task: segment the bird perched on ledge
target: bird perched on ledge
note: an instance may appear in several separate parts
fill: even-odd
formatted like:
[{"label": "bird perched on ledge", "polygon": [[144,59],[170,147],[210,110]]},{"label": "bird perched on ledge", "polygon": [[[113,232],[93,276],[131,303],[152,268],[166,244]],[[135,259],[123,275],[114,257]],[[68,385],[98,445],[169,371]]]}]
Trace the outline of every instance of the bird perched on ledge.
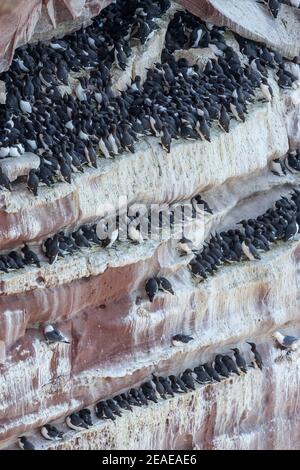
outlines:
[{"label": "bird perched on ledge", "polygon": [[49,424],[45,424],[40,430],[41,434],[45,439],[53,441],[58,441],[63,439],[64,433],[60,431],[54,426]]},{"label": "bird perched on ledge", "polygon": [[278,0],[261,0],[256,3],[262,3],[260,4],[266,5],[270,12],[272,16],[276,19],[278,15],[281,5],[280,1]]},{"label": "bird perched on ledge", "polygon": [[293,336],[285,335],[284,335],[278,331],[275,331],[272,336],[276,339],[277,343],[286,350],[287,350],[287,354],[289,354],[293,351],[299,350],[300,346],[300,338],[297,338]]},{"label": "bird perched on ledge", "polygon": [[175,346],[181,346],[183,342],[184,343],[186,344],[194,339],[193,338],[193,337],[189,335],[179,334],[178,334],[172,337],[172,344]]},{"label": "bird perched on ledge", "polygon": [[35,448],[33,444],[28,440],[26,436],[22,436],[20,437],[19,438],[19,447],[23,450],[35,450]]},{"label": "bird perched on ledge", "polygon": [[246,342],[251,346],[251,350],[254,355],[254,367],[256,366],[260,369],[262,370],[263,362],[261,356],[257,350],[256,344],[252,342]]},{"label": "bird perched on ledge", "polygon": [[70,341],[57,329],[55,329],[53,325],[49,324],[45,326],[44,331],[44,335],[47,342],[52,343],[60,342],[70,344]]}]

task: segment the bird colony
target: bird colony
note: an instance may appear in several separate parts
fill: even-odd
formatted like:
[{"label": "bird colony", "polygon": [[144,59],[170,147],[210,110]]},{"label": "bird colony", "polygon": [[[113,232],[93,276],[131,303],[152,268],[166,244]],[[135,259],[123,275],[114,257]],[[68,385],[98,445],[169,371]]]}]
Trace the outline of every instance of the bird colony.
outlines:
[{"label": "bird colony", "polygon": [[[286,255],[296,284],[300,214],[300,143],[289,147],[290,134],[277,148],[273,137],[265,164],[248,172],[242,168],[245,160],[252,157],[256,150],[237,156],[230,142],[257,111],[260,121],[251,125],[272,128],[271,112],[284,121],[288,99],[299,108],[300,68],[299,57],[284,57],[277,50],[190,13],[188,0],[183,6],[166,0],[115,0],[87,25],[58,38],[21,45],[16,50],[10,68],[0,76],[5,88],[5,99],[0,108],[0,237],[5,238],[4,221],[15,209],[7,209],[6,201],[16,201],[20,216],[31,207],[46,207],[53,194],[60,200],[88,174],[85,184],[93,189],[93,176],[110,180],[110,171],[102,173],[103,165],[119,165],[124,159],[131,174],[132,159],[144,145],[155,148],[157,163],[149,162],[147,151],[139,155],[141,170],[149,173],[149,192],[157,204],[156,188],[161,187],[159,178],[152,185],[151,166],[165,165],[182,193],[158,204],[168,203],[169,223],[174,228],[174,206],[188,202],[193,210],[187,229],[174,238],[151,241],[151,210],[146,207],[147,233],[141,229],[140,212],[125,208],[105,217],[96,215],[83,221],[79,210],[76,218],[55,231],[41,230],[41,237],[24,236],[0,243],[0,397],[0,443],[2,448],[40,449],[64,447],[74,436],[94,429],[93,444],[88,448],[110,448],[111,442],[104,443],[104,432],[116,437],[121,422],[147,410],[171,407],[172,401],[181,400],[181,441],[165,440],[163,422],[149,426],[158,441],[151,444],[157,448],[182,448],[185,434],[193,437],[187,448],[230,448],[235,441],[237,448],[258,448],[255,434],[244,441],[232,439],[243,426],[241,415],[229,416],[226,429],[208,423],[209,442],[200,433],[200,417],[191,418],[188,395],[206,392],[212,397],[204,413],[207,419],[219,405],[227,420],[223,400],[238,386],[240,404],[256,415],[255,402],[267,400],[263,383],[272,380],[273,389],[284,367],[298,370],[297,294],[282,279],[285,267],[277,260]],[[200,179],[223,170],[207,159],[206,150],[218,141],[220,155],[230,154],[236,172],[219,184],[190,187],[173,164],[178,147],[183,151],[195,142],[192,158],[201,157],[203,165],[195,170]],[[255,6],[266,22],[281,22],[281,8],[288,8],[297,16],[300,1],[266,0]],[[147,63],[145,78],[133,72],[136,57],[147,57],[148,48],[163,31],[163,43],[156,62]],[[199,215],[204,225],[204,235],[200,237],[193,223]],[[276,443],[262,436],[262,448],[276,448]],[[121,238],[120,218],[125,220],[127,240]],[[82,274],[80,265],[96,266],[96,271]],[[130,78],[123,86],[115,77],[125,77],[131,66]],[[295,448],[294,441],[283,438],[279,445]],[[239,283],[246,296],[234,299]],[[277,285],[289,292],[282,293],[282,304],[272,297],[281,295]],[[45,221],[36,216],[31,224],[42,227]],[[9,171],[13,164],[24,169],[15,175]],[[115,215],[117,223],[111,231],[108,217]],[[63,271],[68,269],[72,277],[66,283]],[[49,220],[63,210],[58,204],[56,213],[49,213]],[[180,426],[169,415],[170,428]],[[34,364],[42,370],[33,375]],[[257,131],[250,126],[244,135]],[[119,170],[120,188],[124,175]],[[23,379],[18,367],[24,365]],[[130,204],[145,202],[136,198]],[[290,401],[296,391],[290,388]],[[159,230],[164,225],[159,216]]]}]

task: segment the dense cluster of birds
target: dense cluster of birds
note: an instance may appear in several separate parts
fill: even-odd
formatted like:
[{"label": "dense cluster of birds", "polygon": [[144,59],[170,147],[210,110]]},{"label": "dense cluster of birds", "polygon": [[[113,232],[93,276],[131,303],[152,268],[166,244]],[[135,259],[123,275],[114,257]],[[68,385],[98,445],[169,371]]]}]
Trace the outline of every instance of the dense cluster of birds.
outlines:
[{"label": "dense cluster of birds", "polygon": [[[130,3],[118,0],[97,16],[90,26],[71,33],[63,39],[52,40],[49,44],[41,43],[18,48],[10,70],[2,74],[7,90],[6,104],[0,106],[0,157],[19,156],[26,151],[34,151],[40,158],[40,168],[29,170],[26,187],[36,196],[40,184],[51,186],[57,181],[71,182],[73,172],[83,172],[86,166],[97,167],[97,155],[112,158],[123,152],[135,152],[135,142],[146,134],[159,137],[162,148],[170,153],[172,140],[180,138],[190,140],[202,139],[210,142],[210,129],[215,121],[224,132],[229,132],[231,117],[244,123],[249,103],[254,102],[256,89],[260,89],[264,99],[271,101],[273,93],[268,81],[267,67],[277,66],[278,82],[280,86],[290,87],[296,77],[285,69],[282,57],[259,44],[251,43],[256,57],[248,64],[242,64],[238,53],[225,42],[224,29],[204,23],[198,18],[187,12],[177,12],[168,29],[161,61],[148,70],[145,82],[141,84],[141,77],[136,76],[127,89],[118,94],[112,92],[111,70],[113,65],[124,70],[131,54],[131,41],[146,42],[157,27],[156,19],[166,12],[170,5],[169,1],[136,0]],[[209,60],[202,71],[197,64],[191,66],[185,58],[177,60],[171,52],[186,45],[190,47],[211,47],[217,58]],[[0,171],[0,187],[11,191],[11,183],[4,174]],[[75,87],[71,87],[70,71],[78,78]],[[294,66],[300,70],[296,58]]]},{"label": "dense cluster of birds", "polygon": [[[69,235],[62,231],[52,237],[48,237],[42,244],[42,250],[44,255],[52,265],[60,256],[62,258],[66,256],[82,250],[82,248],[89,248],[93,245],[97,245],[103,248],[110,248],[116,240],[118,236],[118,229],[107,232],[105,238],[103,235],[105,228],[100,221],[99,224],[88,225],[84,225]],[[34,265],[41,268],[41,257],[35,251],[25,244],[23,248],[19,251],[13,251],[0,255],[0,271],[7,273],[14,270],[22,269],[29,265]],[[97,231],[100,237],[97,236]]]},{"label": "dense cluster of birds", "polygon": [[[285,62],[282,56],[279,52],[271,50],[264,45],[242,37],[237,34],[235,36],[239,44],[240,50],[248,59],[250,65],[255,72],[255,76],[252,77],[258,83],[261,79],[266,85],[268,76],[268,69],[272,69],[275,74],[276,80],[279,87],[285,89],[292,88],[293,82],[300,79],[300,67],[296,56],[291,62]],[[270,93],[272,98],[273,94],[270,86],[269,87]],[[289,65],[290,70],[286,69]]]},{"label": "dense cluster of birds", "polygon": [[299,232],[300,216],[300,191],[294,188],[289,199],[285,195],[275,202],[273,207],[267,210],[263,215],[259,216],[255,219],[242,220],[238,223],[242,228],[228,230],[211,236],[199,252],[191,249],[190,253],[196,254],[191,260],[188,265],[192,275],[201,280],[206,279],[209,275],[213,275],[222,264],[238,262],[244,260],[257,260],[261,259],[260,253],[269,251],[271,246],[278,241],[289,241],[294,239]]},{"label": "dense cluster of birds", "polygon": [[[149,402],[158,403],[160,399],[166,400],[169,396],[173,398],[176,394],[184,394],[196,390],[196,383],[202,385],[206,385],[222,381],[228,379],[234,374],[240,376],[247,373],[249,367],[262,369],[263,365],[263,360],[254,342],[248,342],[251,348],[253,358],[249,365],[237,347],[232,348],[233,356],[226,354],[217,354],[213,360],[200,364],[193,369],[187,369],[181,374],[177,376],[171,374],[167,377],[159,376],[152,374],[151,380],[142,383],[139,387],[133,388],[112,398],[99,401],[95,406],[95,416],[102,421],[102,419],[115,421],[117,417],[121,417],[124,411],[132,412],[134,407],[148,406]],[[66,417],[65,424],[74,431],[80,431],[93,426],[92,412],[89,408],[85,408]],[[41,427],[40,432],[43,437],[47,440],[54,441],[61,441],[64,437],[64,433],[55,426],[50,424],[46,424]],[[34,450],[35,446],[25,435],[19,438],[19,445],[22,450]]]},{"label": "dense cluster of birds", "polygon": [[[170,5],[170,0],[135,0],[131,2],[118,1],[110,5],[93,20],[91,25],[67,35],[62,39],[52,40],[49,44],[41,43],[23,46],[17,50],[10,69],[1,76],[6,86],[6,104],[0,106],[0,158],[21,156],[25,151],[33,151],[39,155],[41,162],[38,170],[32,169],[28,175],[28,189],[36,196],[39,184],[50,186],[59,179],[71,183],[72,172],[84,171],[85,165],[97,167],[97,153],[109,158],[124,151],[134,151],[134,142],[141,133],[141,125],[137,124],[135,115],[130,108],[135,89],[140,87],[138,77],[130,89],[119,96],[114,95],[111,88],[111,69],[113,65],[124,71],[131,53],[130,40],[144,44],[157,27],[156,19],[166,12]],[[70,71],[78,77],[74,91],[70,86]],[[10,190],[10,185],[4,183],[3,187]],[[136,102],[133,107],[139,106]]]}]

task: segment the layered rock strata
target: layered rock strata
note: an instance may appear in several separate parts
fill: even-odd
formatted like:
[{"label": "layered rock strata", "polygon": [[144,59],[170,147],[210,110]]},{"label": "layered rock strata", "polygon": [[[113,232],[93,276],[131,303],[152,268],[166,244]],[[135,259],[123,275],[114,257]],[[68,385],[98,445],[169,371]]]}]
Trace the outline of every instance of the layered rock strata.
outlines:
[{"label": "layered rock strata", "polygon": [[[44,257],[40,268],[32,267],[0,275],[0,448],[15,448],[17,436],[27,434],[38,449],[293,449],[299,448],[299,357],[295,354],[290,361],[275,348],[271,335],[274,329],[300,335],[298,315],[299,242],[278,243],[258,261],[246,262],[223,266],[216,275],[201,283],[193,280],[187,266],[189,258],[179,257],[175,241],[166,236],[162,241],[148,240],[138,247],[130,242],[117,242],[111,249],[89,248],[49,265]],[[58,183],[51,188],[41,187],[36,199],[26,190],[24,181],[15,181],[12,193],[0,191],[0,251],[5,253],[28,242],[38,249],[45,238],[63,229],[71,231],[83,224],[96,221],[104,215],[103,203],[118,207],[120,197],[126,195],[129,203],[167,203],[184,202],[199,192],[213,209],[213,215],[205,214],[204,234],[197,225],[191,227],[189,236],[200,248],[209,234],[234,227],[241,218],[254,218],[265,211],[280,197],[299,185],[298,175],[275,176],[270,171],[271,162],[300,146],[300,89],[281,91],[270,74],[269,79],[275,94],[272,102],[251,104],[245,123],[233,122],[228,135],[212,127],[211,143],[179,141],[173,144],[169,155],[164,152],[155,138],[146,138],[139,142],[135,153],[118,156],[113,161],[99,160],[98,169],[90,169],[73,177],[72,184]],[[178,374],[239,344],[247,362],[251,361],[247,340],[256,341],[264,360],[264,370],[250,370],[246,376],[234,377],[225,382],[196,387],[196,391],[128,412],[114,422],[97,421],[93,413],[95,425],[86,431],[74,432],[65,427],[64,420],[71,413],[139,385],[156,373],[160,375]],[[181,2],[202,19],[226,26],[243,36],[263,42],[290,58],[299,55],[297,20],[299,11],[283,5],[279,20],[272,20],[254,1],[234,2],[211,0],[199,2]],[[172,283],[176,296],[160,295],[150,305],[144,290],[145,280],[154,275],[165,275]],[[147,47],[137,49],[134,63],[142,68],[156,61],[162,47],[167,22],[153,39],[153,50],[149,55]],[[44,340],[42,330],[46,322],[52,322],[71,339],[71,344],[47,345]],[[46,423],[54,423],[65,432],[64,442],[51,444],[40,437],[39,428]],[[7,175],[23,176],[28,166],[34,167],[36,158],[20,156],[20,163],[0,162]],[[178,332],[192,334],[194,340],[180,348],[171,348],[171,337]],[[127,82],[137,70],[132,67],[115,80]],[[85,11],[72,12],[82,22],[87,17]],[[83,5],[96,15],[100,8]],[[289,25],[287,32],[283,20]]]}]

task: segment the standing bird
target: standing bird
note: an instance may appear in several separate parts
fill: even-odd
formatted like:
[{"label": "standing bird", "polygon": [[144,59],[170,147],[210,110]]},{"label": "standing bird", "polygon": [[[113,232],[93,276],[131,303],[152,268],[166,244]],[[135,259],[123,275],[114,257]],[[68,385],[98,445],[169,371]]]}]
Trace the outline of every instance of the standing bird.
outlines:
[{"label": "standing bird", "polygon": [[204,367],[200,365],[200,366],[194,368],[194,372],[196,375],[197,376],[196,381],[201,384],[211,383],[212,381],[212,380],[209,374],[208,375],[204,368]]},{"label": "standing bird", "polygon": [[52,238],[48,238],[44,243],[44,249],[46,257],[49,259],[49,263],[52,264],[56,261],[59,253],[59,239],[57,234]]},{"label": "standing bird", "polygon": [[35,450],[35,448],[33,444],[28,440],[26,436],[22,436],[18,438],[19,440],[19,447],[23,450]]},{"label": "standing bird", "polygon": [[38,176],[36,170],[32,169],[31,169],[28,175],[27,182],[27,187],[29,191],[33,193],[34,196],[37,196],[38,194],[39,177]]},{"label": "standing bird", "polygon": [[113,422],[116,419],[111,408],[108,406],[106,402],[101,401],[96,404],[95,411],[97,418],[102,419],[111,419]]},{"label": "standing bird", "polygon": [[152,375],[152,381],[154,384],[158,393],[161,397],[161,398],[166,399],[166,392],[164,387],[160,380],[160,377],[158,377],[153,374]]},{"label": "standing bird", "polygon": [[225,365],[229,371],[235,373],[236,375],[240,375],[240,373],[235,363],[231,357],[227,355],[223,355],[222,358],[222,360]]},{"label": "standing bird", "polygon": [[47,342],[52,343],[60,342],[70,344],[70,341],[57,329],[55,329],[53,325],[49,324],[45,326],[44,331],[44,335]]},{"label": "standing bird", "polygon": [[255,365],[261,370],[262,370],[263,362],[261,356],[257,350],[256,344],[252,342],[246,342],[251,346],[251,350],[254,355],[254,365]]},{"label": "standing bird", "polygon": [[261,258],[255,247],[252,244],[250,239],[245,239],[242,243],[242,250],[244,254],[248,259],[252,261],[256,259],[258,260],[262,259]]},{"label": "standing bird", "polygon": [[194,248],[193,243],[193,242],[185,237],[183,237],[179,240],[178,240],[176,248],[177,248],[179,252],[183,255],[191,254]]},{"label": "standing bird", "polygon": [[186,369],[183,373],[181,377],[181,378],[185,385],[188,389],[195,390],[194,378],[193,378],[192,374],[192,370],[190,369]]},{"label": "standing bird", "polygon": [[230,118],[226,110],[226,108],[222,105],[219,119],[218,124],[221,129],[227,133],[229,133],[230,127]]},{"label": "standing bird", "polygon": [[159,377],[159,380],[164,389],[165,392],[171,396],[174,397],[174,393],[172,389],[172,386],[170,380],[166,377]]},{"label": "standing bird", "polygon": [[1,166],[0,169],[0,189],[2,188],[11,191],[11,183],[9,179],[3,172]]},{"label": "standing bird", "polygon": [[158,277],[160,278],[157,278],[158,289],[164,292],[169,293],[173,295],[174,295],[174,292],[171,283],[167,279],[163,277]]},{"label": "standing bird", "polygon": [[273,17],[276,19],[278,15],[280,8],[281,4],[279,0],[267,0],[267,4],[270,11]]},{"label": "standing bird", "polygon": [[170,150],[172,138],[168,130],[166,125],[163,125],[162,128],[162,133],[161,140],[160,144],[163,149],[168,153],[170,153]]},{"label": "standing bird", "polygon": [[93,425],[91,415],[91,411],[87,408],[83,408],[85,409],[81,409],[78,414],[79,414],[79,416],[88,426],[92,426]]},{"label": "standing bird", "polygon": [[284,241],[286,241],[293,240],[298,233],[299,231],[299,226],[296,220],[296,216],[295,218],[294,216],[288,225],[285,231],[284,237]]},{"label": "standing bird", "polygon": [[153,302],[155,296],[158,292],[158,284],[156,278],[151,278],[146,282],[145,289],[145,290],[149,298],[150,302]]},{"label": "standing bird", "polygon": [[206,363],[204,364],[203,365],[204,369],[209,376],[214,380],[218,382],[222,382],[220,381],[222,380],[220,376],[214,368],[213,368],[211,363]]},{"label": "standing bird", "polygon": [[38,256],[31,250],[30,251],[29,247],[25,244],[23,248],[21,250],[24,256],[25,265],[26,264],[34,264],[38,267],[40,268],[41,266]]},{"label": "standing bird", "polygon": [[169,378],[171,382],[171,386],[174,393],[187,393],[188,390],[187,389],[182,380],[177,378],[173,375],[170,375]]},{"label": "standing bird", "polygon": [[108,399],[107,401],[106,399],[106,404],[111,410],[114,414],[120,417],[122,416],[121,410],[116,402],[112,399]]},{"label": "standing bird", "polygon": [[215,365],[214,367],[218,374],[224,377],[228,378],[230,377],[230,373],[228,369],[225,364],[224,364],[222,359],[222,355],[216,355],[215,360]]},{"label": "standing bird", "polygon": [[240,353],[239,349],[237,348],[232,348],[232,351],[234,351],[234,355],[235,357],[236,363],[238,367],[242,372],[247,373],[247,365],[245,360]]}]

